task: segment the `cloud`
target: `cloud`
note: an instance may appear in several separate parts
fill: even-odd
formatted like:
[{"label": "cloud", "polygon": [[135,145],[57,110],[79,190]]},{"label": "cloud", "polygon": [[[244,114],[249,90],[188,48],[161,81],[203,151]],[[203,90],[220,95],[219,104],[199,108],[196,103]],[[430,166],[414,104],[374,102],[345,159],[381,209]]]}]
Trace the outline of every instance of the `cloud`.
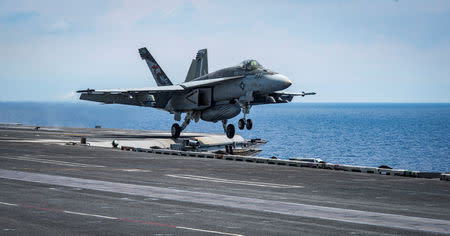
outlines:
[{"label": "cloud", "polygon": [[[418,1],[398,2],[384,1],[370,2],[348,1],[250,2],[180,1],[78,1],[74,2],[32,1],[0,3],[0,17],[12,16],[18,12],[35,12],[29,16],[10,17],[12,27],[0,39],[0,79],[4,85],[0,90],[0,99],[36,99],[51,100],[56,98],[64,100],[65,96],[57,95],[64,91],[72,91],[88,87],[95,88],[134,87],[152,86],[154,82],[146,66],[137,53],[137,48],[147,46],[173,82],[183,82],[190,62],[199,48],[208,48],[210,71],[235,64],[246,58],[255,58],[269,68],[289,76],[294,82],[291,90],[320,90],[320,95],[309,99],[316,101],[450,101],[449,89],[450,37],[448,23],[441,20],[450,16],[447,2],[437,1],[427,5]],[[45,87],[38,95],[35,87]]]},{"label": "cloud", "polygon": [[116,8],[105,14],[99,17],[98,22],[99,27],[111,29],[112,28],[120,28],[120,30],[134,28],[135,24],[143,18],[155,12],[162,13],[163,16],[168,17],[173,17],[176,13],[176,9],[185,1],[179,0],[168,1],[160,0],[153,1],[141,0],[135,1],[121,1],[118,3]]},{"label": "cloud", "polygon": [[48,30],[51,32],[56,32],[67,31],[70,27],[69,23],[68,23],[64,21],[58,21],[48,26]]},{"label": "cloud", "polygon": [[14,24],[23,23],[28,21],[34,17],[38,16],[38,13],[34,11],[23,11],[19,12],[14,12],[1,16],[0,14],[0,24]]}]

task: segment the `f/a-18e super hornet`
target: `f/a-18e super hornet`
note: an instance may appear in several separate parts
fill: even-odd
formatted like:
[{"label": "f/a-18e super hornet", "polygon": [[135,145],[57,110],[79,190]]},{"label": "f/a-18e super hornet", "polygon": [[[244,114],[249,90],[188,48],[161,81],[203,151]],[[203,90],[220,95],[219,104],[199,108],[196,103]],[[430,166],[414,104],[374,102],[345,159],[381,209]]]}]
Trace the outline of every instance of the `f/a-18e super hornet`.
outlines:
[{"label": "f/a-18e super hornet", "polygon": [[242,112],[244,117],[238,121],[238,129],[252,129],[253,124],[251,119],[247,119],[250,109],[254,105],[281,103],[291,102],[294,96],[314,95],[316,93],[290,93],[281,91],[291,86],[291,81],[285,76],[265,68],[255,60],[246,60],[235,66],[208,73],[207,49],[199,50],[192,62],[184,82],[174,86],[160,66],[146,48],[139,48],[141,59],[145,60],[155,80],[158,87],[153,87],[134,89],[93,90],[93,89],[79,90],[81,100],[87,100],[99,102],[106,104],[121,104],[150,107],[167,111],[173,114],[176,121],[181,121],[181,113],[186,113],[182,126],[176,123],[172,124],[171,133],[173,138],[178,138],[182,130],[186,128],[192,119],[197,123],[200,119],[210,122],[222,121],[224,130],[228,138],[234,138],[235,128],[233,124],[227,124],[227,120],[236,116]]}]

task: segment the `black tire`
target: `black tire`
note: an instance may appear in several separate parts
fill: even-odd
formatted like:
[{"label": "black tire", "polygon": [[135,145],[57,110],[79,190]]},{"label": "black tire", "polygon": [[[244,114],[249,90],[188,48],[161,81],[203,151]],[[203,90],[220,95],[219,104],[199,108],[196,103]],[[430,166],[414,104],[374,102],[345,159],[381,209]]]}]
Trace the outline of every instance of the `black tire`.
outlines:
[{"label": "black tire", "polygon": [[226,129],[226,134],[229,139],[232,139],[234,137],[235,133],[235,128],[233,124],[228,124],[227,128]]},{"label": "black tire", "polygon": [[172,126],[171,131],[172,138],[176,139],[177,138],[180,136],[181,131],[181,127],[176,123],[175,122]]},{"label": "black tire", "polygon": [[253,126],[252,121],[251,119],[248,119],[246,123],[246,128],[249,130],[251,130]]},{"label": "black tire", "polygon": [[246,123],[244,119],[240,119],[238,122],[238,127],[241,131],[242,130],[245,128]]}]

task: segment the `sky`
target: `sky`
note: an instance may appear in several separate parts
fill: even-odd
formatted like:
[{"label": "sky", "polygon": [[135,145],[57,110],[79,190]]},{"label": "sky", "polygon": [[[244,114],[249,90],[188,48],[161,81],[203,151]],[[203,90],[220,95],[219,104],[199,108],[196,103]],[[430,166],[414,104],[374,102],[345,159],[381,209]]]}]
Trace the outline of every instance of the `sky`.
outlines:
[{"label": "sky", "polygon": [[147,47],[174,84],[183,82],[192,59],[200,48],[208,48],[209,72],[237,64],[246,58],[256,59],[265,67],[289,77],[294,84],[286,91],[317,91],[316,96],[294,99],[298,102],[450,102],[450,1],[383,0],[339,1],[212,1],[194,0],[154,1],[150,0],[136,1],[42,1],[0,0],[0,101],[78,101],[76,90],[90,88],[99,89],[134,88],[156,86],[144,61],[140,59],[137,48]]}]

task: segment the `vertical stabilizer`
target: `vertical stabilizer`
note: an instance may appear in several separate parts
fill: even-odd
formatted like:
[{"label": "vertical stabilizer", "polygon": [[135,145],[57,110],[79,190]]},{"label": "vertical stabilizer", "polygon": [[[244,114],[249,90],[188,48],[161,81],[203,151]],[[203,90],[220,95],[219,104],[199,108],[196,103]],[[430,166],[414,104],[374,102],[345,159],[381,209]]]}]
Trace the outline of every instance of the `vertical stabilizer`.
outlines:
[{"label": "vertical stabilizer", "polygon": [[165,86],[172,85],[171,81],[169,79],[162,69],[147,49],[147,48],[144,47],[139,49],[139,53],[142,59],[145,60],[158,86]]},{"label": "vertical stabilizer", "polygon": [[197,52],[196,58],[192,60],[189,70],[186,77],[185,82],[187,82],[204,75],[208,74],[208,64],[207,49],[202,49]]}]

